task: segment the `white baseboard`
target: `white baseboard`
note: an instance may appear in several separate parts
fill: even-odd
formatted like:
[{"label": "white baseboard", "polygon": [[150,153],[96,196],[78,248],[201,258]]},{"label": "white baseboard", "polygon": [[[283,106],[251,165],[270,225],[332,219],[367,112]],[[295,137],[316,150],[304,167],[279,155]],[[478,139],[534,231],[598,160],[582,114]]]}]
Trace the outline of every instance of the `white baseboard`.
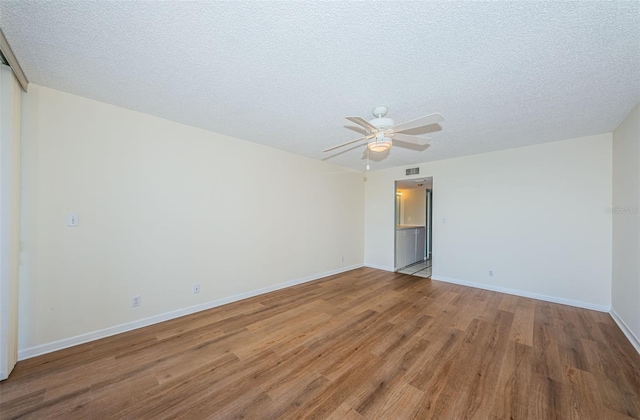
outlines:
[{"label": "white baseboard", "polygon": [[609,306],[592,304],[587,302],[578,301],[557,297],[545,295],[519,290],[506,288],[480,283],[478,283],[441,276],[432,276],[432,280],[440,281],[492,291],[540,300],[555,303],[604,312],[610,312],[611,308]]},{"label": "white baseboard", "polygon": [[18,351],[18,361],[23,360],[70,347],[132,330],[162,322],[237,301],[315,280],[359,268],[364,264],[358,264],[326,272],[280,283],[271,286],[192,306],[175,310],[119,325],[44,344],[23,349]]},{"label": "white baseboard", "polygon": [[610,314],[616,323],[630,342],[634,347],[640,355],[640,340],[626,324],[615,311],[612,307]]},{"label": "white baseboard", "polygon": [[364,266],[371,268],[387,271],[392,272],[396,271],[395,270],[394,268],[389,266],[385,266],[374,264],[365,263]]}]

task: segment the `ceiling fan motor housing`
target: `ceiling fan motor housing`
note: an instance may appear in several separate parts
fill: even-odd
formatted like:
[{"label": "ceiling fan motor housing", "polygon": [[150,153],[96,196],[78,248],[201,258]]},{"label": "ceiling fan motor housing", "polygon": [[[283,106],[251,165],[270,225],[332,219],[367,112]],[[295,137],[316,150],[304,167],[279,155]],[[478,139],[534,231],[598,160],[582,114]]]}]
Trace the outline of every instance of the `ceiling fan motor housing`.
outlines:
[{"label": "ceiling fan motor housing", "polygon": [[378,105],[380,106],[376,106],[372,111],[373,115],[378,118],[384,117],[387,113],[388,109],[387,107],[383,105]]},{"label": "ceiling fan motor housing", "polygon": [[370,120],[369,123],[377,128],[378,130],[383,131],[390,128],[394,126],[394,120],[390,118],[377,118]]}]

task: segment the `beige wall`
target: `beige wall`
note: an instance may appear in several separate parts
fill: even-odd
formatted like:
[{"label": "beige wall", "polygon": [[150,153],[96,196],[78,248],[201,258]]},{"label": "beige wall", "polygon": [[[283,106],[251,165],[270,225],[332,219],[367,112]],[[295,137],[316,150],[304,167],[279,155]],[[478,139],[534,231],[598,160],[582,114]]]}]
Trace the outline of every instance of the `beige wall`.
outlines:
[{"label": "beige wall", "polygon": [[[526,147],[421,164],[419,178],[433,177],[433,278],[609,311],[611,303],[611,252],[612,218],[604,209],[611,205],[612,147],[611,133]],[[393,271],[394,245],[394,181],[406,179],[404,166],[387,170],[370,172],[365,183],[365,265]],[[487,275],[493,269],[494,277]]]},{"label": "beige wall", "polygon": [[424,189],[410,188],[412,189],[397,189],[402,193],[401,197],[402,201],[402,216],[399,224],[418,225],[426,225],[426,190]]},{"label": "beige wall", "polygon": [[[20,346],[22,358],[121,330],[113,326],[137,326],[194,305],[216,302],[358,266],[363,263],[363,173],[38,86],[33,85],[23,103],[24,181],[24,247],[26,258],[21,281],[20,320]],[[80,227],[66,227],[66,215],[79,213]],[[142,295],[142,307],[132,309],[129,302],[134,295]],[[201,284],[201,294],[192,295],[192,285]]]},{"label": "beige wall", "polygon": [[639,213],[640,205],[640,104],[638,104],[613,133],[613,268],[612,291],[612,306],[614,317],[618,317],[617,321],[622,321],[623,328],[640,353],[640,217]]},{"label": "beige wall", "polygon": [[11,371],[17,360],[18,352],[17,340],[18,316],[18,295],[20,240],[20,142],[21,88],[17,80],[8,66],[0,65],[0,242],[0,380],[5,379]]}]

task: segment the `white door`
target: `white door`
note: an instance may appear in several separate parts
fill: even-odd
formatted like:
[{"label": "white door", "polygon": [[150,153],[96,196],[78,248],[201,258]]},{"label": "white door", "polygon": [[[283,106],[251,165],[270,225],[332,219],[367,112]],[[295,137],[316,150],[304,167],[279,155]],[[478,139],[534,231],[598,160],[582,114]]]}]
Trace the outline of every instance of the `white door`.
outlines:
[{"label": "white door", "polygon": [[17,361],[17,339],[18,271],[20,242],[19,233],[20,187],[20,123],[21,89],[9,66],[0,65],[0,380],[6,379]]}]

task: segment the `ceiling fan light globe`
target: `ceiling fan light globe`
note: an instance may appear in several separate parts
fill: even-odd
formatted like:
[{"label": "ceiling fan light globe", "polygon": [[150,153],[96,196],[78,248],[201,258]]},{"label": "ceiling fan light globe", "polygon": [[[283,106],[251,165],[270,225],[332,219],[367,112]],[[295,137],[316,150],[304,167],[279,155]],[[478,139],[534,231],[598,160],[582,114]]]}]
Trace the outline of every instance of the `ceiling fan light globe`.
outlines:
[{"label": "ceiling fan light globe", "polygon": [[383,152],[387,150],[391,147],[392,143],[392,142],[391,138],[387,137],[385,137],[381,139],[375,139],[370,140],[367,146],[371,152]]}]

